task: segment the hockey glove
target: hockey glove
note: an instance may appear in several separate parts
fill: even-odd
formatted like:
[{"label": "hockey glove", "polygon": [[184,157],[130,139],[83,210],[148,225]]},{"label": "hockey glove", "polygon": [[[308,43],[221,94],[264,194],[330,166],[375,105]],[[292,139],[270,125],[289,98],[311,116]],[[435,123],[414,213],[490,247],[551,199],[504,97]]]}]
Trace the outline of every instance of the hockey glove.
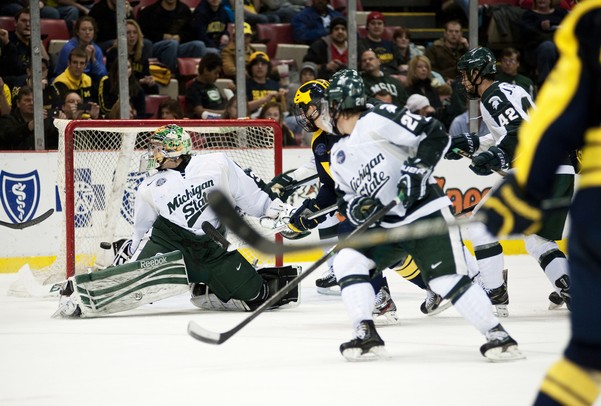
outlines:
[{"label": "hockey glove", "polygon": [[284,201],[286,201],[294,192],[294,188],[284,189],[288,186],[294,183],[295,179],[291,176],[285,173],[283,173],[276,176],[267,184],[263,190],[271,196],[278,197]]},{"label": "hockey glove", "polygon": [[282,212],[286,210],[287,205],[283,203],[280,199],[277,198],[273,200],[265,211],[263,216],[268,217],[274,219],[278,218],[278,217]]},{"label": "hockey glove", "polygon": [[507,169],[509,166],[509,161],[505,152],[501,149],[495,146],[493,146],[488,150],[472,158],[472,163],[469,168],[475,173],[482,176],[490,175],[493,171],[497,171],[503,169]]},{"label": "hockey glove", "polygon": [[383,206],[379,199],[367,196],[360,196],[355,198],[348,204],[347,211],[347,217],[351,223],[357,226],[361,225]]},{"label": "hockey glove", "polygon": [[320,208],[316,203],[315,199],[305,199],[300,207],[294,212],[290,218],[290,225],[294,226],[290,228],[296,231],[301,232],[310,230],[316,227],[319,223],[321,218],[309,219],[308,217],[312,214],[320,210]]},{"label": "hockey glove", "polygon": [[397,185],[398,191],[398,196],[402,203],[403,207],[408,208],[412,206],[417,201],[422,199],[427,195],[428,189],[427,187],[429,178],[431,173],[431,168],[421,164],[419,159],[413,158],[409,158],[401,167],[401,178]]},{"label": "hockey glove", "polygon": [[479,138],[476,133],[462,133],[451,138],[451,143],[450,147],[448,151],[445,155],[445,159],[453,160],[457,160],[462,158],[462,156],[452,151],[455,148],[462,150],[470,155],[473,155],[478,149],[480,145]]},{"label": "hockey glove", "polygon": [[480,211],[486,215],[486,226],[493,235],[498,235],[502,236],[512,234],[530,234],[538,232],[542,225],[542,211],[535,202],[527,200],[524,194],[518,185],[513,174],[509,174],[504,179],[500,186],[493,190]]}]

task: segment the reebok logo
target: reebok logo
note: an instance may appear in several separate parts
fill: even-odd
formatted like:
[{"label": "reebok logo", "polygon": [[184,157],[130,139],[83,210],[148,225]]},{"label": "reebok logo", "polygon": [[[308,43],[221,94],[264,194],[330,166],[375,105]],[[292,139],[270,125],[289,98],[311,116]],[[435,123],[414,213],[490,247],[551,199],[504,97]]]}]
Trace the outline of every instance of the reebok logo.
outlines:
[{"label": "reebok logo", "polygon": [[154,267],[162,265],[167,263],[167,258],[163,256],[164,257],[156,257],[148,260],[144,260],[140,261],[140,268],[142,269]]}]

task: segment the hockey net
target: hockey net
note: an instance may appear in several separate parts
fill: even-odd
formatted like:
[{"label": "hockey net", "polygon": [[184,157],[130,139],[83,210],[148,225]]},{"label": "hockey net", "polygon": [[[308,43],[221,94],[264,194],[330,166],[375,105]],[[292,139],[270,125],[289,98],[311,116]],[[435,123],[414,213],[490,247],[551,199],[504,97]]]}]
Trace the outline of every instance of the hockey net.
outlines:
[{"label": "hockey net", "polygon": [[[224,152],[243,169],[250,169],[264,181],[270,181],[276,173],[281,173],[281,129],[273,120],[79,120],[73,121],[57,120],[56,124],[59,129],[58,188],[65,218],[60,224],[65,229],[58,232],[62,239],[56,260],[50,267],[48,275],[70,276],[75,273],[87,272],[111,264],[114,251],[101,248],[101,243],[106,242],[110,243],[132,237],[135,193],[146,174],[139,172],[140,156],[147,151],[147,140],[150,133],[160,126],[172,123],[182,126],[191,135],[194,153]],[[233,233],[228,233],[228,239],[252,262],[260,266],[275,265],[276,258],[257,253],[242,245]],[[251,216],[245,218],[260,230],[261,226]]]}]

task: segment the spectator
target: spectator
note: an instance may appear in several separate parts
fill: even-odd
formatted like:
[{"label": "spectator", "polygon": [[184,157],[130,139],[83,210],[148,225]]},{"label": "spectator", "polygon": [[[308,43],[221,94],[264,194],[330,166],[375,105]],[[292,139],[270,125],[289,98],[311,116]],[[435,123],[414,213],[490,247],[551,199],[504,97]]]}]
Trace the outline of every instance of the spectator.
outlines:
[{"label": "spectator", "polygon": [[333,73],[346,68],[348,64],[348,41],[347,22],[344,17],[336,17],[331,21],[329,29],[331,33],[317,40],[312,43],[302,61],[314,62],[318,67],[317,78],[329,79]]},{"label": "spectator", "polygon": [[17,50],[15,44],[10,42],[9,33],[8,31],[0,28],[0,77],[14,76],[16,71],[16,67],[18,62]]},{"label": "spectator", "polygon": [[195,31],[192,26],[192,15],[189,6],[178,0],[157,0],[156,2],[144,8],[139,12],[138,21],[143,34],[153,43],[153,56],[166,66],[173,72],[177,72],[177,57],[192,57],[199,58],[205,56],[207,52],[219,53],[217,49],[212,48],[208,49],[203,41],[195,40]]},{"label": "spectator", "polygon": [[[118,62],[115,61],[111,66],[110,70],[108,75],[102,78],[99,84],[98,97],[101,113],[107,117],[113,106],[119,98],[119,81]],[[145,93],[134,75],[133,76],[131,63],[128,59],[127,65],[127,69],[129,93],[129,102],[136,112],[136,118],[146,119]]]},{"label": "spectator", "polygon": [[555,8],[551,7],[551,0],[535,0],[531,10],[526,10],[522,17],[522,21],[523,37],[526,41],[525,48],[525,61],[531,66],[536,67],[537,75],[536,79],[538,87],[540,87],[553,67],[559,56],[556,45],[553,42],[553,35],[567,14],[566,10],[562,8]]},{"label": "spectator", "polygon": [[[15,31],[9,33],[9,41],[16,47],[16,65],[13,70],[13,76],[4,78],[11,85],[18,80],[23,80],[26,76],[26,68],[31,65],[31,45],[30,41],[31,37],[30,16],[30,11],[27,7],[20,10],[15,16]],[[40,50],[41,58],[44,59],[51,60],[50,59],[43,43],[40,43]]]},{"label": "spectator", "polygon": [[428,98],[431,106],[436,110],[435,117],[441,121],[448,127],[452,118],[448,114],[445,107],[442,103],[436,87],[445,84],[434,78],[429,60],[425,55],[414,57],[409,63],[408,68],[406,92],[410,95],[415,94],[419,94]]},{"label": "spectator", "polygon": [[74,24],[80,17],[88,14],[89,12],[88,8],[87,8],[81,4],[76,0],[45,0],[46,5],[53,8],[57,10],[60,16],[66,23],[70,32]]},{"label": "spectator", "polygon": [[392,96],[389,91],[385,89],[381,89],[373,95],[373,98],[387,104],[393,104],[393,100]]},{"label": "spectator", "polygon": [[93,81],[91,77],[84,73],[85,68],[87,65],[87,53],[83,50],[79,48],[73,48],[69,55],[69,62],[67,67],[64,72],[57,76],[53,81],[53,85],[56,89],[63,100],[69,91],[76,91],[85,102],[97,102],[98,90],[98,84]]},{"label": "spectator", "polygon": [[363,52],[361,56],[361,76],[365,84],[367,96],[374,96],[379,92],[384,89],[391,95],[392,103],[400,107],[404,106],[408,96],[402,83],[397,79],[392,76],[385,74],[381,69],[381,62],[374,51],[370,49]]},{"label": "spectator", "polygon": [[[225,77],[236,81],[236,54],[235,41],[230,41],[227,46],[223,49],[221,53],[223,69],[223,73]],[[257,51],[251,44],[252,36],[253,32],[249,23],[245,22],[244,25],[244,34],[245,56],[245,64],[248,64],[251,55]]]},{"label": "spectator", "polygon": [[192,118],[200,118],[205,119],[216,118],[220,118],[224,111],[226,103],[226,100],[215,83],[219,77],[222,67],[222,61],[220,56],[215,54],[207,54],[200,62],[198,66],[198,73],[195,79],[188,87],[186,91],[186,106],[188,115]]},{"label": "spectator", "polygon": [[[13,17],[23,8],[28,6],[29,1],[21,0],[4,0],[0,6],[0,15]],[[46,6],[45,1],[39,1],[40,13],[40,18],[47,19],[57,19],[61,18],[59,12],[55,8]]]},{"label": "spectator", "polygon": [[[260,12],[261,0],[244,0],[243,4],[244,12],[244,19],[252,25],[267,23],[279,23],[280,19],[275,15],[265,15]],[[233,7],[235,5],[235,1],[231,0],[230,3]]]},{"label": "spectator", "polygon": [[98,104],[92,102],[84,103],[78,92],[67,92],[65,96],[64,101],[59,111],[58,118],[74,120],[77,119],[97,119],[100,114],[100,108]]},{"label": "spectator", "polygon": [[328,35],[331,21],[337,17],[344,17],[341,13],[333,9],[329,4],[329,0],[314,0],[311,5],[296,13],[292,19],[293,36],[296,42],[309,45],[321,38]]},{"label": "spectator", "polygon": [[287,1],[279,0],[260,0],[260,12],[261,14],[269,17],[273,16],[277,17],[280,23],[290,23],[293,17],[297,12],[297,8]]},{"label": "spectator", "polygon": [[[113,106],[110,111],[108,117],[108,119],[122,119],[121,115],[120,106],[120,99],[118,99]],[[129,107],[129,113],[127,118],[125,119],[134,119],[137,115],[137,113],[134,107],[130,104]]]},{"label": "spectator", "polygon": [[431,106],[428,99],[424,96],[417,94],[413,94],[408,98],[405,106],[411,113],[419,115],[426,117],[433,115],[435,113],[435,109]]},{"label": "spectator", "polygon": [[[33,91],[29,86],[23,86],[19,91],[15,100],[15,106],[8,115],[4,115],[0,116],[0,150],[35,150],[34,123],[34,114]],[[44,118],[43,124],[45,144],[45,149],[58,149],[58,131],[53,122],[53,118],[48,116],[47,110],[43,110]]]},{"label": "spectator", "polygon": [[195,9],[193,13],[193,25],[197,33],[195,38],[204,42],[207,47],[221,49],[225,47],[230,41],[228,29],[228,24],[233,22],[223,0],[204,0]]},{"label": "spectator", "polygon": [[275,121],[280,125],[282,132],[282,138],[283,146],[298,146],[294,133],[284,124],[283,117],[283,113],[282,104],[279,102],[271,101],[264,104],[258,117],[260,119],[271,119]]},{"label": "spectator", "polygon": [[423,50],[419,48],[411,41],[411,37],[409,29],[404,27],[400,27],[393,32],[393,43],[398,49],[401,57],[398,75],[399,75],[399,79],[402,83],[406,83],[408,64],[413,57],[423,55]]},{"label": "spectator", "polygon": [[97,28],[96,22],[92,17],[84,16],[76,21],[73,29],[74,35],[63,47],[60,52],[55,69],[55,76],[60,74],[66,69],[68,62],[68,57],[72,49],[77,48],[84,50],[86,52],[88,61],[86,66],[84,72],[91,77],[96,84],[108,73],[105,65],[103,52],[98,45],[94,41],[96,36]]},{"label": "spectator", "polygon": [[[234,96],[227,101],[222,118],[225,119],[236,119],[238,118],[237,109],[237,100],[236,96]],[[247,105],[247,111],[249,110],[248,107],[248,102]]]},{"label": "spectator", "polygon": [[[49,85],[48,77],[49,63],[46,59],[41,59],[41,82],[43,93],[43,107],[47,110],[51,110],[59,105],[62,100],[55,87]],[[15,99],[21,87],[28,86],[33,88],[32,71],[31,66],[28,66],[26,70],[26,77],[22,80],[15,82],[11,91],[12,97]]]},{"label": "spectator", "polygon": [[391,75],[398,75],[402,59],[398,47],[395,46],[392,41],[386,40],[382,38],[385,28],[384,15],[378,11],[373,11],[367,15],[367,34],[364,38],[360,38],[358,42],[357,49],[359,60],[363,52],[369,49],[373,50],[381,61],[381,68],[384,73]]},{"label": "spectator", "polygon": [[[466,133],[471,133],[470,127],[468,111],[465,111],[453,119],[449,128],[449,134],[451,137]],[[487,126],[485,122],[481,119],[480,112],[480,108],[478,103],[478,117],[473,117],[472,120],[478,120],[478,137],[481,137],[491,133]]]},{"label": "spectator", "polygon": [[504,49],[501,53],[500,66],[499,65],[500,70],[496,75],[496,80],[509,83],[515,84],[525,89],[530,95],[533,100],[535,97],[535,93],[533,81],[528,77],[523,75],[518,72],[520,65],[520,53],[517,49],[510,47]]},{"label": "spectator", "polygon": [[10,88],[6,85],[0,76],[0,116],[2,116],[10,114],[12,101],[11,92]]},{"label": "spectator", "polygon": [[[109,48],[113,46],[117,38],[117,29],[116,0],[98,0],[93,5],[89,12],[88,16],[93,18],[99,27],[96,37],[96,41],[105,54]],[[132,8],[128,0],[125,0],[125,8],[126,18],[131,18],[132,14]]]},{"label": "spectator", "polygon": [[[126,22],[127,52],[131,65],[133,73],[142,87],[145,94],[158,94],[158,86],[155,82],[154,78],[150,75],[149,66],[149,59],[152,53],[152,44],[149,40],[145,40],[138,24],[135,20],[129,19]],[[116,45],[107,51],[107,65],[111,65],[118,59],[118,49]]]},{"label": "spectator", "polygon": [[258,110],[266,103],[273,100],[280,101],[286,98],[287,90],[280,88],[278,82],[270,78],[271,68],[269,57],[263,52],[256,52],[251,55],[247,66],[247,70],[249,77],[246,82],[246,95],[249,108],[249,114],[258,113]]},{"label": "spectator", "polygon": [[184,115],[181,107],[178,101],[173,99],[169,99],[160,103],[158,108],[157,115],[158,119],[183,119]]},{"label": "spectator", "polygon": [[425,54],[431,62],[431,69],[441,74],[446,82],[449,84],[454,81],[458,74],[456,67],[458,61],[461,56],[468,51],[469,45],[467,39],[463,36],[461,22],[453,20],[446,23],[444,29],[443,38],[438,39],[426,50]]}]

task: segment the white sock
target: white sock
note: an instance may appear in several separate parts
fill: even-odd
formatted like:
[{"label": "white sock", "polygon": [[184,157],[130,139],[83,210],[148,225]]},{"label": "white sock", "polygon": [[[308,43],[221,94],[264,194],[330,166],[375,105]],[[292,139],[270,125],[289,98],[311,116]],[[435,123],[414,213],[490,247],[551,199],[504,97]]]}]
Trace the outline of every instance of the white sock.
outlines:
[{"label": "white sock", "polygon": [[362,320],[371,320],[375,301],[375,293],[370,283],[358,283],[346,287],[341,290],[341,296],[352,324],[355,328]]},{"label": "white sock", "polygon": [[491,303],[485,292],[477,285],[471,285],[464,293],[454,304],[455,307],[460,314],[471,324],[484,334],[494,327],[499,324],[499,320],[493,313]]}]

